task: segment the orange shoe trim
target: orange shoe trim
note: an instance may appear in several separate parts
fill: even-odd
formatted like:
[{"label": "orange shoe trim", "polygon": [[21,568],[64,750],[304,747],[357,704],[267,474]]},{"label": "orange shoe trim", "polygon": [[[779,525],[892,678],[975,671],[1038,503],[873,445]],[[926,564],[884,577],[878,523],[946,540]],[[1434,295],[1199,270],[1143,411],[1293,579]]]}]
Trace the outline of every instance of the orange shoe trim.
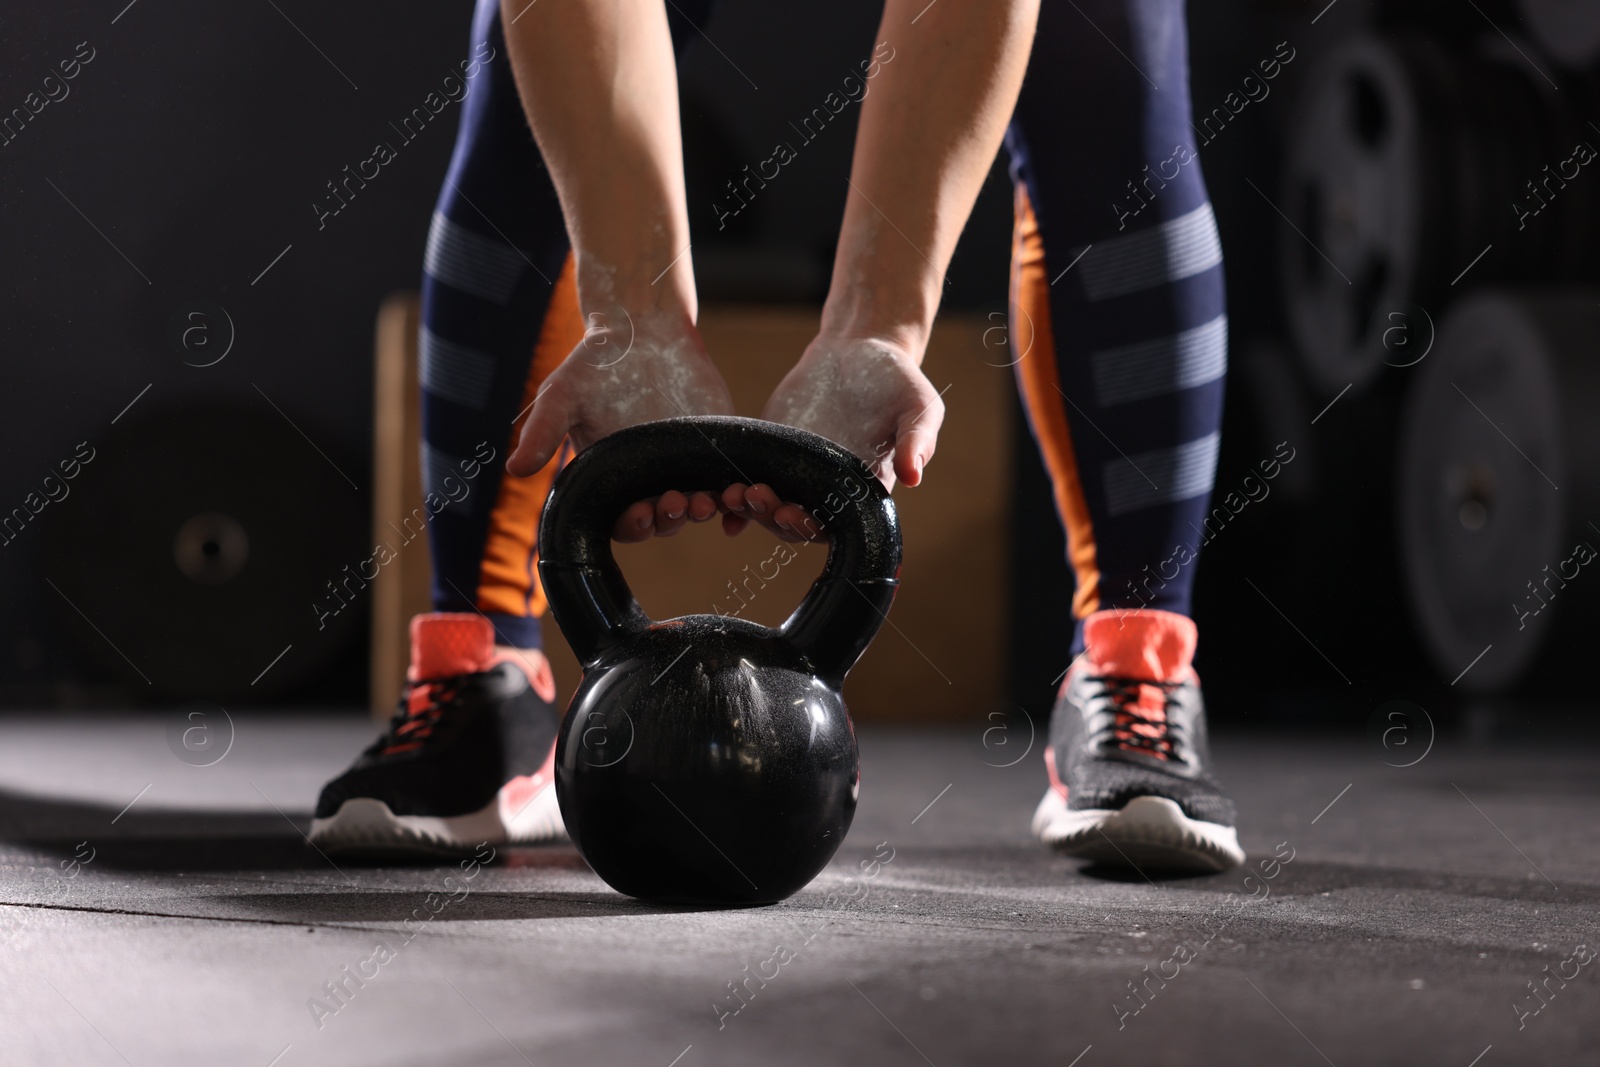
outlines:
[{"label": "orange shoe trim", "polygon": [[533,799],[546,789],[554,785],[555,744],[552,743],[550,751],[539,771],[530,776],[519,776],[512,779],[502,787],[502,798],[505,804],[513,809],[513,818],[521,813]]},{"label": "orange shoe trim", "polygon": [[413,616],[410,626],[411,648],[411,666],[409,674],[414,680],[438,679],[456,675],[480,672],[492,665],[494,657],[494,632],[490,621],[478,613],[435,612]]},{"label": "orange shoe trim", "polygon": [[500,650],[496,651],[492,664],[507,662],[512,664],[524,672],[535,692],[540,698],[548,703],[553,703],[556,698],[556,686],[552,668],[547,656],[540,649],[519,649],[511,652]]},{"label": "orange shoe trim", "polygon": [[1184,681],[1189,675],[1198,637],[1197,628],[1192,620],[1182,614],[1152,609],[1111,609],[1090,614],[1084,621],[1085,659],[1089,669],[1098,674],[1152,681]]},{"label": "orange shoe trim", "polygon": [[1055,792],[1065,801],[1068,794],[1067,788],[1058,775],[1054,750],[1053,746],[1047,745],[1045,749],[1044,755],[1049,781],[1049,788]]}]

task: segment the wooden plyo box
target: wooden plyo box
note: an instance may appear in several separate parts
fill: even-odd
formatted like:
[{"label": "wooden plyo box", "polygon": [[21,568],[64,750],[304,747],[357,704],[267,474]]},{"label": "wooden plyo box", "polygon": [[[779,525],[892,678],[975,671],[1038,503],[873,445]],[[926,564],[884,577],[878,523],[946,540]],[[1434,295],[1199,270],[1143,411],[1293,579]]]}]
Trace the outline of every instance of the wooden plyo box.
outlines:
[{"label": "wooden plyo box", "polygon": [[[1011,373],[995,357],[991,323],[976,317],[947,316],[936,325],[923,367],[948,406],[939,448],[921,488],[895,490],[906,545],[901,587],[887,623],[847,682],[846,696],[854,716],[868,721],[946,721],[981,717],[1002,696],[1009,536]],[[730,540],[715,522],[639,545],[618,545],[615,553],[642,607],[654,618],[720,610],[773,626],[783,621],[804,595],[826,559],[822,545],[796,547],[793,560],[767,532],[754,528]],[[407,292],[387,299],[378,316],[375,387],[374,536],[421,503],[417,361],[418,298]],[[812,308],[715,305],[703,309],[699,328],[729,384],[739,414],[754,415],[814,334],[819,314]],[[387,716],[395,706],[409,653],[407,625],[412,614],[430,610],[428,556],[420,539],[383,570],[372,586],[371,705],[375,716]],[[564,703],[582,673],[552,621],[545,622],[545,643]]]}]

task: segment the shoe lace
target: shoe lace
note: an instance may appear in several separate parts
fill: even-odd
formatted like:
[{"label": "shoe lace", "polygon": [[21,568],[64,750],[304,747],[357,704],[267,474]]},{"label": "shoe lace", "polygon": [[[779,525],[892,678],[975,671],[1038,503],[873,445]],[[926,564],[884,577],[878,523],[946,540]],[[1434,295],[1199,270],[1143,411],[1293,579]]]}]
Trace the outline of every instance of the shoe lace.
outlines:
[{"label": "shoe lace", "polygon": [[379,755],[388,756],[422,747],[444,716],[458,705],[466,676],[453,676],[445,678],[414,682],[406,680],[397,708],[390,718],[385,733],[375,746]]},{"label": "shoe lace", "polygon": [[[1177,759],[1176,735],[1182,729],[1168,713],[1177,705],[1175,693],[1184,683],[1102,675],[1089,678],[1103,687],[1103,696],[1112,705],[1113,719],[1101,734],[1102,741],[1108,732],[1114,745],[1128,751],[1137,751],[1165,760]],[[1158,714],[1140,704],[1145,686],[1153,688],[1162,694],[1162,709]]]}]

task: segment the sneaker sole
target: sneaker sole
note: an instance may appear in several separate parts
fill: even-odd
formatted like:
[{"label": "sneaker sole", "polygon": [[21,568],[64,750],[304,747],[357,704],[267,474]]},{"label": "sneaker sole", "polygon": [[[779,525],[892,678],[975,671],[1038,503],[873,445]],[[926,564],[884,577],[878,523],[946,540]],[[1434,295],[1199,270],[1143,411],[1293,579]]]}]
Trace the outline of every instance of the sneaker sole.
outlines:
[{"label": "sneaker sole", "polygon": [[[313,820],[309,841],[324,852],[380,858],[453,857],[471,853],[481,845],[534,844],[567,839],[552,783],[527,799],[525,778],[518,778],[501,789],[495,801],[476,812],[457,816],[396,815],[385,802],[374,798],[352,798],[343,802],[334,816]],[[512,808],[513,796],[520,802]]]},{"label": "sneaker sole", "polygon": [[1220,872],[1239,866],[1245,859],[1234,828],[1188,817],[1177,803],[1167,798],[1148,796],[1135,797],[1121,810],[1075,810],[1052,788],[1041,801],[1033,818],[1033,832],[1045,843],[1065,854],[1097,863],[1147,869]]},{"label": "sneaker sole", "polygon": [[[539,776],[517,778],[502,788],[498,799],[502,824],[505,828],[508,842],[514,844],[537,844],[568,840],[552,776],[542,772]],[[528,790],[532,785],[538,790],[529,799]]]}]

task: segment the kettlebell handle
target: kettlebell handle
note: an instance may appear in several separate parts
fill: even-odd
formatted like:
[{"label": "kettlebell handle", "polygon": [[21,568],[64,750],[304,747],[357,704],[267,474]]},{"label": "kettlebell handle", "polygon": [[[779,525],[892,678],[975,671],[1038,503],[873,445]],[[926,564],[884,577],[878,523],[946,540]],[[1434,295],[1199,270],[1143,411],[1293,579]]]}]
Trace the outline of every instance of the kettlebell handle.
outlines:
[{"label": "kettlebell handle", "polygon": [[551,610],[578,659],[587,669],[609,648],[652,625],[624,580],[612,551],[611,531],[618,516],[633,503],[675,488],[720,493],[729,483],[768,484],[783,501],[800,505],[816,516],[831,539],[826,567],[798,608],[777,631],[812,663],[818,676],[837,686],[864,651],[884,621],[895,591],[901,560],[901,540],[894,503],[882,484],[856,455],[818,435],[776,423],[737,417],[695,416],[641,424],[612,433],[576,456],[556,478],[544,507],[539,530],[539,572]]}]

